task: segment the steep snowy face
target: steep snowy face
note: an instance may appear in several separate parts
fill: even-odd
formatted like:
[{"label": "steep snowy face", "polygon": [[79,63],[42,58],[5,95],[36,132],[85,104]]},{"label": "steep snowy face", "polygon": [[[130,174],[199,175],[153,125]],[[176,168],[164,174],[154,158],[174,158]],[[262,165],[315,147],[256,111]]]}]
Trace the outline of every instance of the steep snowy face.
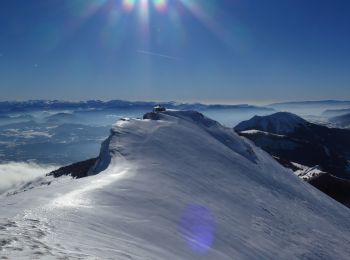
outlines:
[{"label": "steep snowy face", "polygon": [[[188,111],[168,111],[163,113],[152,113],[145,115],[145,119],[125,119],[118,122],[112,128],[110,137],[102,145],[100,156],[89,172],[91,176],[77,180],[60,179],[47,186],[42,186],[14,195],[0,198],[0,208],[4,210],[0,224],[0,252],[11,259],[25,258],[40,255],[45,259],[61,257],[80,259],[150,259],[154,260],[175,259],[316,259],[350,259],[350,211],[318,191],[281,166],[267,154],[240,137],[232,129],[226,128],[196,112]],[[21,240],[21,234],[27,235]]]},{"label": "steep snowy face", "polygon": [[294,131],[298,128],[307,126],[308,122],[294,114],[286,112],[279,112],[273,114],[269,116],[256,116],[249,120],[242,122],[235,127],[236,131],[243,131],[253,129],[267,132],[277,134],[286,134],[290,133]]}]

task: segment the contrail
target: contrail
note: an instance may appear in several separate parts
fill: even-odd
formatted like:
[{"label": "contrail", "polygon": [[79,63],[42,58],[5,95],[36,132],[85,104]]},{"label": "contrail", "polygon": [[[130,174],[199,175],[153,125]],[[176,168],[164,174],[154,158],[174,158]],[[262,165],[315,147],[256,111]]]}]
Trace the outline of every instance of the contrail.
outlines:
[{"label": "contrail", "polygon": [[165,59],[176,60],[178,61],[181,60],[180,58],[172,56],[165,55],[157,53],[147,51],[143,50],[137,50],[138,53],[151,56],[163,58]]}]

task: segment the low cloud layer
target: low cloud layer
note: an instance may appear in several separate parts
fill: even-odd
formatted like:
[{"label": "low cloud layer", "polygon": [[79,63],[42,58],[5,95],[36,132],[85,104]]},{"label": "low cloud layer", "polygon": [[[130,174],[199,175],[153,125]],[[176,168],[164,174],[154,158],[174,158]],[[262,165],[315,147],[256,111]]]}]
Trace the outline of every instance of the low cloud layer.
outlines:
[{"label": "low cloud layer", "polygon": [[39,165],[34,163],[20,162],[10,162],[8,163],[0,164],[0,194],[19,185],[20,185],[45,175],[45,174],[50,172],[58,167],[53,166],[43,165]]}]

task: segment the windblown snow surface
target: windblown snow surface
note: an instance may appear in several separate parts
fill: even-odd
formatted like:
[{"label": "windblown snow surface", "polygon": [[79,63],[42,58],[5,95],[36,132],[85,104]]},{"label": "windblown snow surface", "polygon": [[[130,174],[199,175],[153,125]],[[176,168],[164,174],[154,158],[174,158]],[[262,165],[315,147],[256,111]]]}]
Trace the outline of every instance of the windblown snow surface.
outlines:
[{"label": "windblown snow surface", "polygon": [[186,111],[169,111],[164,113],[146,115],[144,119],[129,119],[121,120],[113,126],[110,137],[103,143],[99,160],[90,171],[91,176],[76,180],[66,177],[54,180],[47,177],[50,182],[34,185],[32,189],[23,188],[0,198],[1,215],[0,224],[0,255],[5,259],[77,259],[147,259],[151,260],[190,259],[350,259],[350,210],[318,191],[278,164],[266,153],[236,135],[232,129],[226,128],[196,112]]}]

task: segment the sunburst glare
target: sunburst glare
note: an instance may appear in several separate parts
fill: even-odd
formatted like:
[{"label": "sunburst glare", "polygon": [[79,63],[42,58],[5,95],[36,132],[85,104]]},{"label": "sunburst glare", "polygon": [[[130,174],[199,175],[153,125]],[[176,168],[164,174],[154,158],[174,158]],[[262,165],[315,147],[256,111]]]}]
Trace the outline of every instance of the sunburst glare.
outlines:
[{"label": "sunburst glare", "polygon": [[73,16],[69,21],[68,34],[72,35],[91,19],[105,19],[105,24],[100,27],[100,38],[104,45],[111,46],[118,49],[125,40],[125,30],[131,30],[137,33],[139,42],[146,46],[151,41],[163,42],[159,33],[161,27],[164,36],[165,34],[165,23],[168,27],[167,35],[178,35],[174,39],[182,45],[185,41],[186,35],[188,35],[188,29],[184,24],[188,16],[192,16],[221,40],[225,41],[225,32],[218,24],[215,19],[217,4],[210,2],[201,2],[193,0],[96,0],[76,1],[66,0],[66,7]]},{"label": "sunburst glare", "polygon": [[[142,22],[147,24],[151,17],[152,9],[159,13],[166,13],[171,14],[178,13],[180,17],[183,13],[183,10],[187,10],[195,17],[211,29],[216,28],[214,20],[210,17],[208,8],[203,8],[208,6],[208,4],[202,3],[201,4],[196,1],[192,0],[121,0],[117,1],[107,0],[90,0],[82,3],[81,1],[73,3],[71,1],[67,1],[67,6],[80,16],[85,17],[90,17],[92,16],[101,9],[105,11],[108,16],[111,12],[112,9],[115,15],[115,11],[126,14],[130,14],[137,10],[140,19]],[[105,8],[106,6],[112,7],[114,8]],[[210,9],[212,9],[209,5]]]}]

